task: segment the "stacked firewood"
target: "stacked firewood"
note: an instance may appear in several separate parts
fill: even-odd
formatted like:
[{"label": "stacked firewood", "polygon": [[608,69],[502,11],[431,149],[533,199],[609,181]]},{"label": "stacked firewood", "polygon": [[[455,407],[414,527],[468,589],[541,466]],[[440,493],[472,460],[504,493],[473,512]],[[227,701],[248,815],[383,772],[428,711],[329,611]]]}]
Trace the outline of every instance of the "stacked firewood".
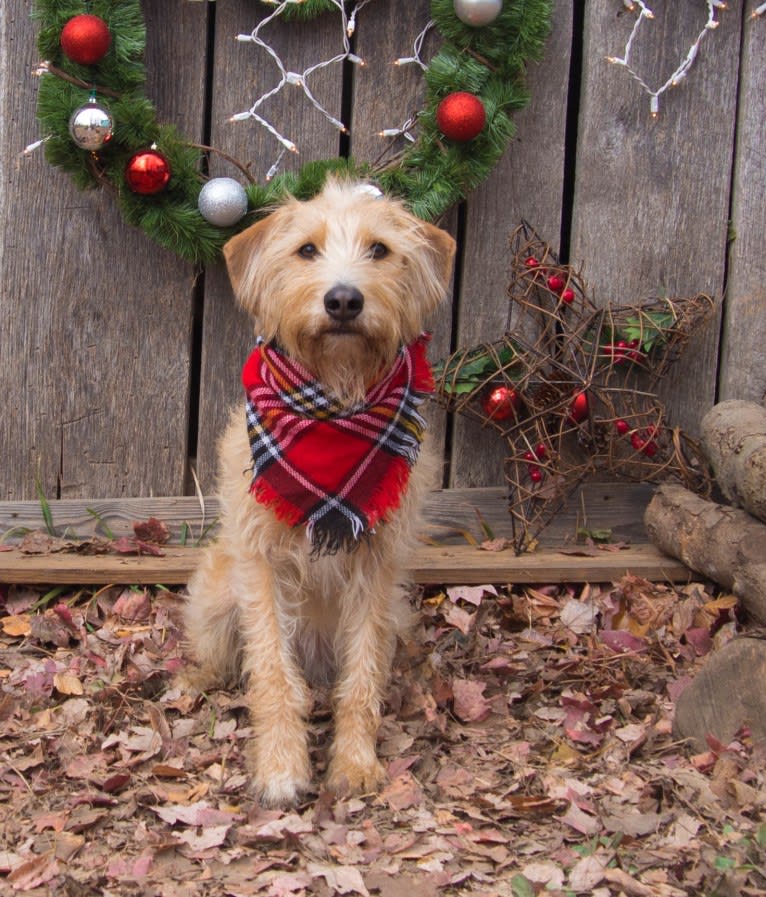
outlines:
[{"label": "stacked firewood", "polygon": [[646,511],[645,521],[650,537],[661,550],[683,561],[686,565],[735,593],[750,616],[766,624],[766,408],[754,402],[729,399],[713,407],[702,420],[702,446],[712,466],[717,484],[725,502],[720,503],[705,499],[681,486],[667,485],[661,486]]},{"label": "stacked firewood", "polygon": [[[702,420],[702,446],[714,471],[722,501],[707,500],[679,485],[661,485],[646,510],[645,521],[650,537],[659,548],[735,594],[748,617],[757,625],[766,624],[766,408],[756,403],[731,399],[714,406]],[[674,726],[676,737],[688,739],[697,750],[706,750],[714,741],[725,745],[734,740],[748,739],[766,746],[766,642],[762,632],[750,625],[743,633],[710,656],[701,671],[677,701]]]}]

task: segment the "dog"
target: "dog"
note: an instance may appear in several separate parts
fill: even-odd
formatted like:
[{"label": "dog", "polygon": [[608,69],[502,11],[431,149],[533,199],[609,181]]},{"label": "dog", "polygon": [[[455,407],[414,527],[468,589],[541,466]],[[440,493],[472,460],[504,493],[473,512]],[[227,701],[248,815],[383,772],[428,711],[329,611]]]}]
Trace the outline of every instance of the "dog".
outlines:
[{"label": "dog", "polygon": [[319,194],[306,202],[292,198],[230,240],[223,251],[236,298],[256,321],[261,344],[244,367],[248,411],[236,407],[219,445],[220,535],[204,554],[188,586],[184,623],[191,656],[187,680],[202,690],[243,680],[254,736],[247,749],[254,790],[264,806],[294,805],[311,786],[308,729],[312,684],[331,685],[334,723],[326,780],[327,789],[340,793],[373,792],[386,778],[376,754],[376,736],[397,638],[408,616],[403,580],[418,524],[418,507],[424,492],[433,485],[434,466],[418,447],[423,421],[416,409],[431,373],[423,370],[423,323],[448,293],[456,244],[448,233],[413,216],[399,203],[360,183],[330,179]]}]

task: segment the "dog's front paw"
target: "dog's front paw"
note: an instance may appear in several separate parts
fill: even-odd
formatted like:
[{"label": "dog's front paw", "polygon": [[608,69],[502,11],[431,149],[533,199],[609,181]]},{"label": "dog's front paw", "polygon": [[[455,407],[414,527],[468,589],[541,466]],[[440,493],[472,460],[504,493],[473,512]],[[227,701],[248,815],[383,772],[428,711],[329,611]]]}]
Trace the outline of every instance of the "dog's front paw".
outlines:
[{"label": "dog's front paw", "polygon": [[307,753],[295,751],[292,756],[283,750],[264,751],[262,745],[252,750],[248,764],[252,773],[252,787],[260,803],[267,807],[290,807],[299,803],[302,795],[310,789],[310,769]]},{"label": "dog's front paw", "polygon": [[300,803],[301,797],[308,791],[310,784],[308,779],[296,780],[288,776],[278,778],[274,777],[264,779],[257,775],[253,779],[253,787],[259,802],[263,807],[276,808],[284,808],[293,807]]},{"label": "dog's front paw", "polygon": [[386,778],[386,774],[383,766],[376,758],[360,763],[336,757],[331,761],[328,771],[326,783],[328,790],[340,795],[369,793],[377,791]]},{"label": "dog's front paw", "polygon": [[208,665],[199,665],[187,662],[176,675],[174,679],[175,686],[183,691],[204,692],[226,687],[232,684],[231,679],[218,670]]}]

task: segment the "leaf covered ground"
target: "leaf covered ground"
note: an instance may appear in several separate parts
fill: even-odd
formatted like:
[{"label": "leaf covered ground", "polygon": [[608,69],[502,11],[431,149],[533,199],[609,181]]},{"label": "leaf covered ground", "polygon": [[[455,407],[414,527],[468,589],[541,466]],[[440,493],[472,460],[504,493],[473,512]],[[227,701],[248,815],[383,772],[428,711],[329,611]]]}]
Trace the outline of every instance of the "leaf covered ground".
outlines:
[{"label": "leaf covered ground", "polygon": [[[763,894],[766,890],[766,795],[763,763],[746,736],[695,755],[672,737],[673,702],[708,653],[733,636],[737,628],[734,601],[695,584],[678,589],[629,578],[601,586],[431,588],[412,596],[420,622],[399,653],[380,735],[380,751],[390,777],[380,794],[342,798],[320,790],[289,811],[264,809],[249,795],[243,757],[250,730],[240,693],[217,692],[195,697],[174,687],[173,675],[181,661],[180,595],[163,589],[39,590],[12,586],[0,590],[0,893],[74,897],[140,895],[163,897],[292,897],[354,894],[386,897],[571,895],[665,897]],[[312,723],[314,767],[320,782],[332,725],[327,694],[317,693]]]}]

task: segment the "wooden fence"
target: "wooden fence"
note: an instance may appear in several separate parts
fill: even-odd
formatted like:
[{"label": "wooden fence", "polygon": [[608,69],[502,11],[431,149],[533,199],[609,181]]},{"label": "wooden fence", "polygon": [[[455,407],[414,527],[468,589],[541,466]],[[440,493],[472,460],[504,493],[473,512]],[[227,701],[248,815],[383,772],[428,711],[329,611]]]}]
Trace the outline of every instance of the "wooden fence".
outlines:
[{"label": "wooden fence", "polygon": [[[636,19],[621,0],[557,0],[546,56],[528,72],[532,104],[517,118],[518,134],[492,177],[446,223],[460,235],[460,253],[452,305],[435,323],[434,355],[501,336],[507,319],[508,235],[522,217],[583,271],[598,302],[632,303],[656,295],[686,296],[702,290],[718,298],[718,317],[695,340],[663,388],[672,419],[691,430],[716,398],[762,398],[766,389],[762,347],[766,341],[764,234],[766,230],[766,91],[766,18],[751,18],[756,0],[736,0],[719,13],[720,27],[706,34],[688,78],[664,96],[655,121],[640,85],[606,57],[620,54]],[[153,496],[193,493],[192,465],[205,492],[213,489],[215,441],[229,402],[239,398],[238,371],[253,339],[251,324],[237,311],[222,267],[197,271],[123,223],[106,192],[79,192],[37,152],[24,158],[20,152],[39,135],[34,113],[37,57],[30,0],[2,0],[0,10],[0,336],[0,501],[34,499],[39,488],[50,498]],[[163,120],[174,122],[191,141],[210,142],[245,161],[261,179],[276,155],[273,140],[258,126],[227,123],[232,113],[248,107],[269,73],[270,60],[233,36],[251,30],[263,10],[255,0],[145,0],[149,91]],[[358,159],[378,154],[380,129],[400,122],[419,106],[420,74],[389,64],[408,50],[429,16],[427,0],[377,0],[361,12],[355,50],[369,65],[354,75],[350,151]],[[661,84],[686,53],[708,15],[705,0],[649,0],[656,17],[635,44],[635,62],[649,84]],[[440,421],[447,485],[465,487],[502,482],[501,441],[464,419]],[[299,163],[338,154],[338,133],[294,96],[276,98],[269,115],[282,131],[299,136]],[[337,23],[321,19],[302,26],[275,26],[273,39],[296,69],[327,53],[337,40]],[[340,115],[340,72],[327,69],[313,83],[318,97]],[[235,173],[216,160],[216,173]]]}]

